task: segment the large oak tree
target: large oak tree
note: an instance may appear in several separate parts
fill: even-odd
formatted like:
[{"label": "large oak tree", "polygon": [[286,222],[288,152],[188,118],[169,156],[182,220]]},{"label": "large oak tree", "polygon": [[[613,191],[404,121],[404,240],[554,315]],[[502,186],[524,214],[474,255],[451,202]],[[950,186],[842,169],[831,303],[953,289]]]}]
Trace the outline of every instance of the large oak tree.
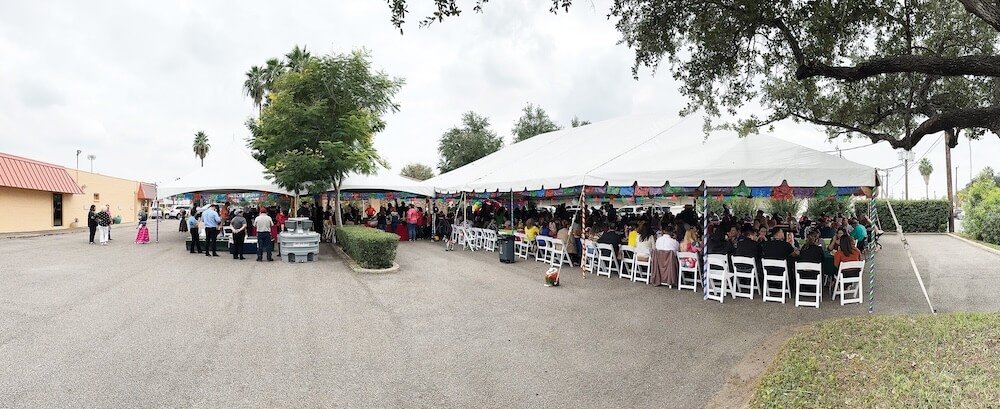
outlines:
[{"label": "large oak tree", "polygon": [[[703,110],[710,118],[730,114],[741,119],[728,125],[747,133],[784,118],[827,126],[831,135],[862,136],[874,142],[886,141],[894,147],[910,149],[926,135],[946,131],[951,147],[957,143],[954,130],[970,129],[973,136],[988,130],[1000,136],[1000,56],[995,55],[1000,33],[1000,0],[780,0],[768,3],[755,0],[616,0],[608,14],[622,35],[621,41],[635,51],[634,74],[641,67],[657,68],[665,61],[690,102],[686,111]],[[434,0],[436,12],[420,21],[423,26],[462,13],[456,0]],[[407,16],[406,0],[387,0],[394,25],[401,28]],[[748,101],[757,101],[770,112],[764,118],[746,115],[742,109]],[[551,0],[551,12],[568,11],[573,0]],[[472,9],[482,11],[488,1],[477,0]]]}]

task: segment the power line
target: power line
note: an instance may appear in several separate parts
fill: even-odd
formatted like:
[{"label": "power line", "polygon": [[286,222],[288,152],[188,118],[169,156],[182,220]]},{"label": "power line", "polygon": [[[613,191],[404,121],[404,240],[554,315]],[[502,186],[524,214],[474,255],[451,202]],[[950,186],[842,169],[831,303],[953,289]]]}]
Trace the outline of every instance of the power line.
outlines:
[{"label": "power line", "polygon": [[827,151],[823,151],[823,153],[834,153],[852,150],[870,147],[875,145],[878,143],[871,143],[871,144],[860,146],[842,149],[838,149]]}]

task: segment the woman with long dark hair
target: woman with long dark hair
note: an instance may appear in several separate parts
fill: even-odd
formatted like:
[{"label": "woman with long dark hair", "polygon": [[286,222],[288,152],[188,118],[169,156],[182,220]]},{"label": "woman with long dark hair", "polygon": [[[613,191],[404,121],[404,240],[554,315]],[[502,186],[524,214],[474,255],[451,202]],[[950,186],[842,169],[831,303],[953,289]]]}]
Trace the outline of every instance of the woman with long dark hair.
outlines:
[{"label": "woman with long dark hair", "polygon": [[89,239],[89,244],[95,244],[94,240],[97,230],[98,224],[96,215],[97,215],[96,209],[96,205],[91,205],[89,210],[88,217]]},{"label": "woman with long dark hair", "polygon": [[856,246],[853,238],[849,234],[844,234],[840,239],[839,248],[834,255],[834,266],[839,269],[841,262],[857,261],[861,261],[861,251]]}]

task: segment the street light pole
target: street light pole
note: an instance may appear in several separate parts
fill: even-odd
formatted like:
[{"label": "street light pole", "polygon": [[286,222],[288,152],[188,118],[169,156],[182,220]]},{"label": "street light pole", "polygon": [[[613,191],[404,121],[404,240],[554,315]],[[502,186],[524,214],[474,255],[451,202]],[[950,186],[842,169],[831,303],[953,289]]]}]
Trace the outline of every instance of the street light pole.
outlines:
[{"label": "street light pole", "polygon": [[79,183],[79,159],[81,152],[83,151],[78,149],[77,151],[76,149],[76,167],[77,183]]},{"label": "street light pole", "polygon": [[93,172],[93,162],[96,158],[96,155],[91,154],[87,156],[87,158],[90,162],[90,170],[92,174]]}]

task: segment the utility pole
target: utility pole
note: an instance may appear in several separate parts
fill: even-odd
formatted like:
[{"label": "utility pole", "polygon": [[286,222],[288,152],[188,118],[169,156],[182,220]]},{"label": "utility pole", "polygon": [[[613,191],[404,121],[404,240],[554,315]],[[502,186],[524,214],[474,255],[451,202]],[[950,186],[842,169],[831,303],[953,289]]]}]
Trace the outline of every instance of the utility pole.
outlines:
[{"label": "utility pole", "polygon": [[78,149],[77,151],[76,149],[76,169],[77,183],[79,183],[79,159],[81,152],[83,151]]},{"label": "utility pole", "polygon": [[908,194],[909,186],[908,181],[909,161],[907,158],[904,162],[904,200],[909,200]]},{"label": "utility pole", "polygon": [[955,222],[954,218],[955,212],[954,208],[955,204],[953,200],[953,188],[951,170],[951,144],[953,140],[957,140],[957,134],[951,130],[945,130],[945,152],[946,168],[947,190],[949,206],[948,229],[949,232],[954,233],[955,229]]},{"label": "utility pole", "polygon": [[93,162],[96,158],[96,155],[90,154],[92,155],[88,155],[87,158],[90,162],[91,167],[90,172],[93,173]]}]

